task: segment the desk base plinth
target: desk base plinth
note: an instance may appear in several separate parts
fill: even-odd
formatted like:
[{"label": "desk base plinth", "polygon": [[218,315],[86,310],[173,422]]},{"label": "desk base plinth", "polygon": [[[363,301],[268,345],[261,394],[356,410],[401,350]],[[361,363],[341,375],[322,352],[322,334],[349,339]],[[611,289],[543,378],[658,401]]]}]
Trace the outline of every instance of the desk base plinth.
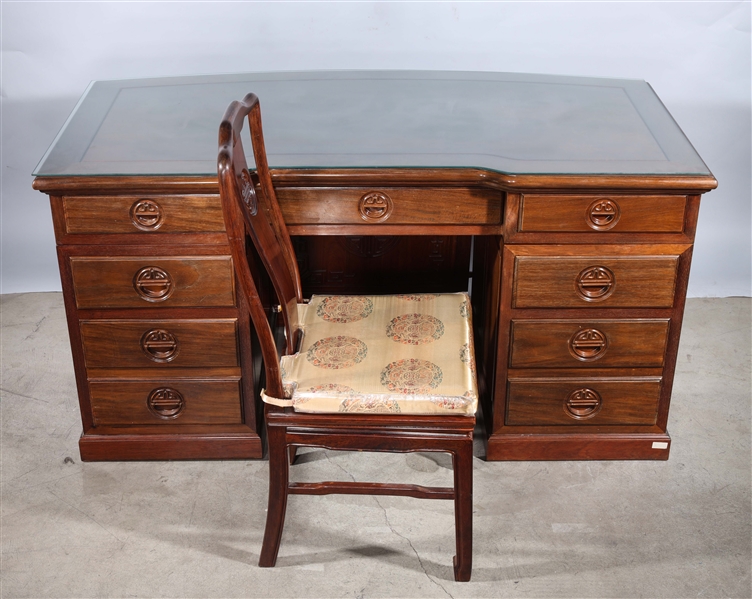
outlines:
[{"label": "desk base plinth", "polygon": [[254,459],[263,457],[263,446],[260,438],[256,436],[237,434],[194,435],[178,434],[139,435],[131,434],[116,435],[91,434],[84,433],[78,442],[82,461],[175,460],[236,459]]},{"label": "desk base plinth", "polygon": [[585,460],[668,460],[672,441],[667,433],[652,433],[650,434],[540,434],[503,434],[491,435],[486,444],[486,459],[490,461]]}]

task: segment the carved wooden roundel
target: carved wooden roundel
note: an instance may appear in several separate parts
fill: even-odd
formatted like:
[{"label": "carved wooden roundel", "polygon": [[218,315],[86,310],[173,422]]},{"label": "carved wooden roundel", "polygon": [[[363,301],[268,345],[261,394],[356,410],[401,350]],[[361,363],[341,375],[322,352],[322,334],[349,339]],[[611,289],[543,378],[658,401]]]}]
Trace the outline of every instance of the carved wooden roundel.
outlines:
[{"label": "carved wooden roundel", "polygon": [[620,217],[620,208],[616,201],[605,198],[596,200],[590,204],[586,212],[586,219],[589,226],[596,230],[608,230],[615,226],[618,222]]},{"label": "carved wooden roundel", "polygon": [[133,279],[133,284],[134,288],[141,298],[147,301],[154,302],[164,301],[170,296],[174,289],[173,281],[168,272],[158,267],[148,266],[139,270],[135,275]]},{"label": "carved wooden roundel", "polygon": [[564,403],[564,410],[567,415],[577,420],[585,420],[594,417],[600,410],[602,406],[602,398],[598,392],[589,388],[581,388],[571,392]]},{"label": "carved wooden roundel", "polygon": [[157,229],[163,224],[164,218],[164,213],[161,207],[156,201],[147,199],[135,201],[130,210],[130,214],[131,220],[135,227],[141,230],[148,231],[152,231]]},{"label": "carved wooden roundel", "polygon": [[382,192],[370,192],[361,197],[359,201],[359,211],[363,220],[370,222],[382,222],[389,218],[393,210],[393,202],[389,196]]},{"label": "carved wooden roundel", "polygon": [[241,195],[244,203],[249,210],[251,216],[256,215],[258,208],[257,197],[254,185],[249,172],[247,169],[243,169],[240,174],[239,179],[240,179]]},{"label": "carved wooden roundel", "polygon": [[185,407],[185,401],[181,393],[174,389],[167,387],[154,389],[147,398],[147,404],[150,411],[156,416],[162,419],[175,419],[181,414]]},{"label": "carved wooden roundel", "polygon": [[140,341],[141,347],[145,354],[153,361],[161,363],[171,362],[177,356],[179,349],[178,341],[175,335],[164,329],[153,329],[145,332]]},{"label": "carved wooden roundel", "polygon": [[597,329],[585,329],[576,332],[569,340],[569,349],[571,354],[577,359],[583,361],[593,361],[603,356],[608,348],[608,341],[606,335]]},{"label": "carved wooden roundel", "polygon": [[577,294],[584,300],[592,302],[606,300],[613,292],[616,285],[616,279],[614,274],[609,268],[602,266],[591,266],[580,272],[575,281]]}]

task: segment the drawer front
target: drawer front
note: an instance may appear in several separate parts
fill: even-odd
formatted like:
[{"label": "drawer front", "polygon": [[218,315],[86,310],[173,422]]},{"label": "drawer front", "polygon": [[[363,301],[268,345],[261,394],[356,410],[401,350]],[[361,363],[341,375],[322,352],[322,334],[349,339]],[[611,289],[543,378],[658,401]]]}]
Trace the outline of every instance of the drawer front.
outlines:
[{"label": "drawer front", "polygon": [[652,425],[656,423],[661,383],[660,379],[621,380],[607,379],[549,379],[545,380],[510,380],[507,404],[506,425]]},{"label": "drawer front", "polygon": [[216,232],[223,232],[225,228],[219,196],[166,196],[152,197],[130,196],[68,196],[63,199],[66,232],[70,234],[162,232],[167,233]]},{"label": "drawer front", "polygon": [[546,320],[512,320],[510,368],[576,367],[662,367],[670,321],[665,320],[598,320],[576,321]]},{"label": "drawer front", "polygon": [[681,233],[684,227],[686,196],[657,195],[647,196],[615,196],[526,194],[523,198],[518,230],[525,232],[596,232]]},{"label": "drawer front", "polygon": [[182,367],[210,368],[215,367],[234,367],[239,365],[238,357],[237,328],[235,320],[208,321],[174,320],[100,320],[96,321],[81,321],[80,326],[85,358],[87,367],[115,368]]},{"label": "drawer front", "polygon": [[167,258],[161,257],[115,257],[111,258],[97,257],[70,257],[73,281],[77,307],[81,309],[94,308],[134,308],[152,306],[188,307],[193,306],[234,306],[234,278],[230,256]]},{"label": "drawer front", "polygon": [[288,225],[311,224],[362,224],[366,223],[471,225],[476,224],[501,224],[502,194],[497,191],[477,188],[344,188],[279,188],[277,194],[283,215]]},{"label": "drawer front", "polygon": [[94,424],[100,426],[119,426],[154,424],[242,424],[239,381],[235,380],[229,381],[195,381],[182,379],[178,380],[157,382],[151,381],[93,381],[89,383]]},{"label": "drawer front", "polygon": [[599,307],[632,307],[637,308],[660,307],[671,307],[673,303],[678,261],[678,256],[612,257],[565,257],[517,256],[515,263],[514,288],[514,308],[548,307],[576,308]]}]

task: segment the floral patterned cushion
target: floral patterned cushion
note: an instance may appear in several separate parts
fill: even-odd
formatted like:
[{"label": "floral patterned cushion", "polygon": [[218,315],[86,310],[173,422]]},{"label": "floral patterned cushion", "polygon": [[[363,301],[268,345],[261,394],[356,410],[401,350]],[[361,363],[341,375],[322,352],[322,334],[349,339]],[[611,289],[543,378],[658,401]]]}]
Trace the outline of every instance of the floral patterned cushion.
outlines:
[{"label": "floral patterned cushion", "polygon": [[380,296],[313,296],[309,304],[300,306],[304,338],[299,354],[282,357],[283,382],[295,411],[323,413],[349,412],[430,414],[443,413],[474,415],[477,407],[477,389],[473,346],[470,302],[467,293]]}]

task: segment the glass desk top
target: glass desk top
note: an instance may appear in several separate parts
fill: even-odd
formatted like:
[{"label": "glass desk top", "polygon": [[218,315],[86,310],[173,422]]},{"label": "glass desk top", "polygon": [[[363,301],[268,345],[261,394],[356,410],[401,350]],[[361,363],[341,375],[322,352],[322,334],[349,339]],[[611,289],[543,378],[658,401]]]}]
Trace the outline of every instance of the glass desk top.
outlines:
[{"label": "glass desk top", "polygon": [[326,71],[239,74],[92,82],[34,172],[38,176],[157,175],[216,175],[218,126],[229,103],[253,91],[260,100],[269,163],[272,168],[326,169],[369,168],[475,168],[511,174],[707,175],[711,173],[649,85],[645,81],[480,72],[402,71]]}]

